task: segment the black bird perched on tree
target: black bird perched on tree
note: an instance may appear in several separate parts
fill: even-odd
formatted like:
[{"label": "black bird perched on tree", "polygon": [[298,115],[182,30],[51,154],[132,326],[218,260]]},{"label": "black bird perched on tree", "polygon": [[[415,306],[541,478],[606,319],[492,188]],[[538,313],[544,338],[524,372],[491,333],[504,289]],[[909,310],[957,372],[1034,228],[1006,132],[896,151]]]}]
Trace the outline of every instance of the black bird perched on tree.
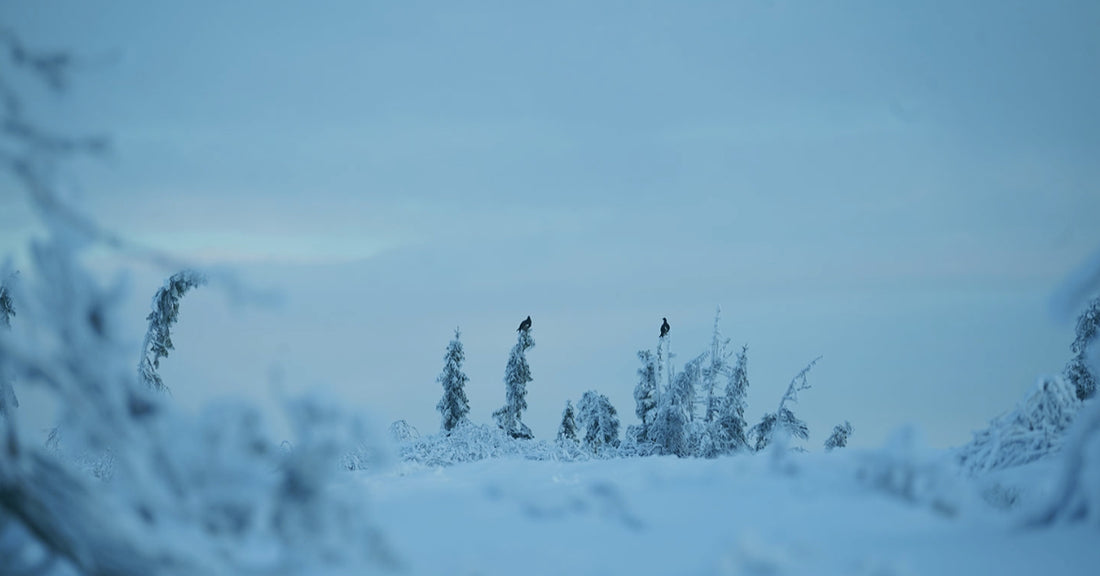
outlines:
[{"label": "black bird perched on tree", "polygon": [[667,320],[667,318],[663,318],[663,322],[660,328],[660,337],[662,338],[666,336],[670,330],[670,326]]},{"label": "black bird perched on tree", "polygon": [[521,322],[517,331],[525,331],[529,330],[532,324],[531,316],[530,318],[529,314],[526,319]]}]

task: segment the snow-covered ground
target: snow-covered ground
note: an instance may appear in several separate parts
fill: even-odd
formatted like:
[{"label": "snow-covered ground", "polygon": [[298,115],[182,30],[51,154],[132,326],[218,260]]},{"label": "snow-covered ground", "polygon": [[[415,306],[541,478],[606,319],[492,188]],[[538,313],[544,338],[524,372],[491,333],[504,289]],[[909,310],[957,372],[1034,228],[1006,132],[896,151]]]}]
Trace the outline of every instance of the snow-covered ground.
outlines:
[{"label": "snow-covered ground", "polygon": [[409,573],[431,575],[698,574],[977,575],[1095,574],[1100,562],[1100,539],[1094,526],[1082,522],[1032,530],[1023,526],[1025,512],[1043,501],[1057,475],[1056,460],[1047,460],[970,480],[955,474],[938,453],[922,453],[903,435],[889,447],[875,451],[843,450],[827,454],[741,455],[708,460],[659,457],[567,462],[496,459],[439,468],[403,463],[381,472],[353,472],[346,489],[368,489],[377,521]]}]

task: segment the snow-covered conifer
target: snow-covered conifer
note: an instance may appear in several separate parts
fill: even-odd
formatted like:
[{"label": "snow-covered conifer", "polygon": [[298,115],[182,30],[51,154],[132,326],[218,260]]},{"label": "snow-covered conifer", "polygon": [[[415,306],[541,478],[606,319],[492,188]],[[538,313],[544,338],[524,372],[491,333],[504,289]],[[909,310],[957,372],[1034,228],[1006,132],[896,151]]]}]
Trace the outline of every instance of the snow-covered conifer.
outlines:
[{"label": "snow-covered conifer", "polygon": [[506,401],[504,406],[493,413],[494,419],[499,427],[514,438],[532,438],[533,434],[527,425],[521,421],[523,411],[527,408],[526,395],[526,384],[534,380],[524,353],[535,345],[529,327],[518,331],[518,340],[511,352],[507,366],[504,380],[506,388]]},{"label": "snow-covered conifer", "polygon": [[1075,339],[1072,345],[1074,356],[1067,365],[1064,371],[1066,379],[1075,386],[1077,395],[1080,400],[1085,400],[1092,397],[1095,393],[1097,384],[1097,376],[1090,368],[1086,354],[1091,343],[1096,340],[1100,321],[1100,297],[1096,297],[1090,301],[1085,311],[1081,313],[1077,320]]},{"label": "snow-covered conifer", "polygon": [[701,366],[705,358],[705,354],[697,357],[686,364],[682,372],[676,375],[675,381],[670,389],[670,396],[676,399],[684,406],[690,420],[694,418],[693,409],[696,401],[698,388],[702,372]]},{"label": "snow-covered conifer", "polygon": [[681,405],[671,399],[661,403],[657,413],[657,417],[650,431],[650,440],[654,443],[661,454],[674,454],[680,456],[688,456],[688,428],[689,422],[686,412]]},{"label": "snow-covered conifer", "polygon": [[796,417],[791,410],[787,408],[788,402],[792,404],[797,403],[797,393],[811,387],[807,379],[808,372],[814,367],[821,357],[819,356],[802,369],[791,381],[776,411],[772,413],[765,414],[760,423],[750,429],[749,434],[754,450],[759,451],[765,448],[772,440],[776,430],[790,437],[806,440],[809,435],[808,428],[805,422]]},{"label": "snow-covered conifer", "polygon": [[768,444],[772,436],[777,418],[775,413],[766,413],[762,418],[760,422],[751,428],[748,432],[748,436],[753,450],[758,452],[764,449]]},{"label": "snow-covered conifer", "polygon": [[830,451],[836,448],[841,448],[847,445],[848,438],[854,430],[850,422],[846,421],[843,424],[835,426],[833,431],[825,443],[825,447],[826,451]]},{"label": "snow-covered conifer", "polygon": [[617,447],[619,443],[619,422],[616,411],[606,396],[591,390],[584,393],[578,404],[579,424],[584,431],[584,444],[595,453],[599,453],[607,447]]},{"label": "snow-covered conifer", "polygon": [[144,384],[155,390],[168,390],[157,371],[161,359],[168,356],[169,350],[174,349],[170,332],[171,326],[178,320],[180,300],[188,290],[206,284],[206,278],[195,271],[185,270],[175,274],[168,279],[163,287],[158,290],[153,299],[153,310],[147,317],[149,327],[145,337],[139,368],[139,376]]},{"label": "snow-covered conifer", "polygon": [[437,405],[437,410],[441,413],[442,419],[441,428],[443,432],[449,432],[465,420],[469,411],[469,406],[465,388],[468,378],[461,369],[465,357],[463,348],[460,338],[460,330],[456,328],[454,338],[449,344],[444,358],[445,364],[443,371],[437,379],[442,386],[444,391],[441,399]]},{"label": "snow-covered conifer", "polygon": [[557,435],[558,442],[571,441],[577,442],[577,426],[574,409],[571,401],[567,400],[566,405],[563,411],[562,416]]},{"label": "snow-covered conifer", "polygon": [[687,456],[691,454],[691,413],[695,396],[695,385],[699,377],[701,364],[706,355],[701,355],[688,363],[673,384],[661,398],[655,423],[651,428],[651,441],[656,444],[661,453]]},{"label": "snow-covered conifer", "polygon": [[715,387],[722,376],[728,377],[730,373],[729,361],[731,354],[729,350],[729,339],[724,339],[721,334],[720,327],[721,308],[717,307],[716,311],[708,364],[702,371],[703,394],[700,399],[703,401],[704,421],[709,423],[714,421],[719,415],[721,411],[722,398],[715,394]]},{"label": "snow-covered conifer", "polygon": [[747,376],[747,345],[743,345],[737,356],[734,366],[729,374],[724,395],[719,404],[719,413],[713,424],[711,434],[719,453],[728,453],[746,447],[748,442],[746,434],[747,423],[745,419],[746,400],[749,383]]},{"label": "snow-covered conifer", "polygon": [[657,379],[656,366],[653,355],[649,350],[638,351],[638,358],[642,363],[642,367],[638,369],[639,381],[635,388],[633,393],[636,404],[635,412],[641,423],[638,436],[639,441],[648,441],[649,431],[656,417],[657,405]]}]

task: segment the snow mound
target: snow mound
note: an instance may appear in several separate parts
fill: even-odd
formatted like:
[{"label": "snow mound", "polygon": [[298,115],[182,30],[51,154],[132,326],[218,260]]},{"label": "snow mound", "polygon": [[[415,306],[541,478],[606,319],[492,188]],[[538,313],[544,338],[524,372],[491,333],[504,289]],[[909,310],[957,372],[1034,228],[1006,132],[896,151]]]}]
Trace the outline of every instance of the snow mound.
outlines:
[{"label": "snow mound", "polygon": [[907,503],[926,507],[947,517],[953,517],[960,513],[964,503],[963,491],[942,454],[928,448],[921,439],[918,431],[912,427],[905,427],[894,433],[882,449],[860,454],[857,460],[856,477],[862,485]]},{"label": "snow mound", "polygon": [[1074,387],[1058,376],[1042,378],[1014,410],[992,420],[988,428],[975,433],[972,441],[959,449],[956,454],[957,460],[971,475],[1030,463],[1057,452],[1061,449],[1066,433],[1081,405]]}]

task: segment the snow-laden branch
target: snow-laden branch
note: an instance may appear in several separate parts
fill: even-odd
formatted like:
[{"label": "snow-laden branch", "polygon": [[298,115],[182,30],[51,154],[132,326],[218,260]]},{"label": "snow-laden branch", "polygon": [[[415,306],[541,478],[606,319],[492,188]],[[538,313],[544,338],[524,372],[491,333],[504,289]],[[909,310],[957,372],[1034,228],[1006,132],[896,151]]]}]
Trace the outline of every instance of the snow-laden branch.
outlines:
[{"label": "snow-laden branch", "polygon": [[146,386],[159,391],[168,391],[157,371],[161,359],[167,357],[170,350],[174,349],[170,331],[172,326],[178,320],[180,300],[190,289],[204,285],[207,279],[196,271],[185,270],[172,275],[158,291],[153,298],[152,311],[146,318],[149,324],[143,344],[142,356],[139,362],[138,371],[141,380]]}]

